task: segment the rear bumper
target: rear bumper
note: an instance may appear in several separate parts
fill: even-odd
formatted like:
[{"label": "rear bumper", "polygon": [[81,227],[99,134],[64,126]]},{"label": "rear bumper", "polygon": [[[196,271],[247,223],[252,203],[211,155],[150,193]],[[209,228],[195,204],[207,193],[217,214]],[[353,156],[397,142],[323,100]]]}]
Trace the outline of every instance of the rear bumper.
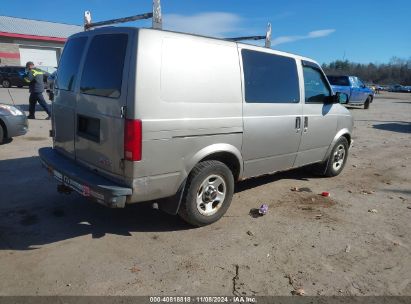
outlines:
[{"label": "rear bumper", "polygon": [[26,116],[24,115],[16,115],[18,116],[12,115],[8,115],[6,116],[2,116],[2,118],[6,126],[7,130],[7,137],[11,138],[12,137],[20,136],[26,134],[28,130],[28,121]]},{"label": "rear bumper", "polygon": [[39,155],[42,163],[47,169],[51,175],[64,185],[84,196],[95,200],[100,203],[113,208],[122,208],[125,206],[126,198],[132,194],[132,189],[130,188],[119,185],[103,177],[80,165],[74,161],[62,155],[52,148],[41,148],[39,151]]}]

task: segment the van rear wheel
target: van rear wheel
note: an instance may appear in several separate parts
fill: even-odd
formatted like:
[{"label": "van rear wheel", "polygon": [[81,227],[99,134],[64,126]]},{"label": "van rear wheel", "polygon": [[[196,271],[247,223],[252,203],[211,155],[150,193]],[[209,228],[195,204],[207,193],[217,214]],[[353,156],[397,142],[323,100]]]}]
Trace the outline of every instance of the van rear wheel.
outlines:
[{"label": "van rear wheel", "polygon": [[234,190],[234,180],[233,175],[229,168],[221,162],[212,160],[202,162],[196,165],[190,174],[187,181],[182,202],[178,213],[181,218],[192,225],[199,227],[214,223],[222,217],[230,206]]}]

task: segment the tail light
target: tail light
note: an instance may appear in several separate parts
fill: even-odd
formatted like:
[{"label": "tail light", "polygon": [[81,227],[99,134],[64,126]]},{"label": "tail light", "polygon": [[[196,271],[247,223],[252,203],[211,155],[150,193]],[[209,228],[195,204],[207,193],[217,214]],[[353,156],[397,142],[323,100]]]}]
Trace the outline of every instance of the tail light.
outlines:
[{"label": "tail light", "polygon": [[125,119],[124,142],[124,159],[131,161],[140,161],[142,157],[142,124],[141,120]]}]

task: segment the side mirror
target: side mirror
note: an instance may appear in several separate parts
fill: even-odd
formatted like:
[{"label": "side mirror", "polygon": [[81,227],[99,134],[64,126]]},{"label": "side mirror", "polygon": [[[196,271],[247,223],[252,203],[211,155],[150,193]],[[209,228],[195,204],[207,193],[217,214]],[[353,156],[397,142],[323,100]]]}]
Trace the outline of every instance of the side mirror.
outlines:
[{"label": "side mirror", "polygon": [[335,97],[335,102],[341,104],[347,104],[348,102],[348,95],[344,93],[338,92],[334,95]]}]

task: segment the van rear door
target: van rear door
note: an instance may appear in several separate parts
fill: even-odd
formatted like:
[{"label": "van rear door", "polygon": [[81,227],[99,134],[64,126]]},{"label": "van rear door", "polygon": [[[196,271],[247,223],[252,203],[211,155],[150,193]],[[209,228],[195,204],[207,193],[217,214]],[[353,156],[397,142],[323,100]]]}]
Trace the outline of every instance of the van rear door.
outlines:
[{"label": "van rear door", "polygon": [[126,29],[106,29],[102,31],[97,30],[89,39],[88,49],[84,59],[76,108],[75,123],[76,127],[75,142],[75,154],[76,160],[92,166],[112,175],[124,176],[122,162],[124,155],[124,129],[125,121],[124,114],[127,101],[127,89],[133,32]]},{"label": "van rear door", "polygon": [[54,137],[54,148],[68,157],[74,159],[75,157],[75,119],[76,103],[78,96],[77,89],[79,81],[79,70],[87,43],[89,37],[77,34],[76,36],[72,37],[66,42],[62,56],[60,60],[54,87],[55,97],[52,106],[52,122]]}]

